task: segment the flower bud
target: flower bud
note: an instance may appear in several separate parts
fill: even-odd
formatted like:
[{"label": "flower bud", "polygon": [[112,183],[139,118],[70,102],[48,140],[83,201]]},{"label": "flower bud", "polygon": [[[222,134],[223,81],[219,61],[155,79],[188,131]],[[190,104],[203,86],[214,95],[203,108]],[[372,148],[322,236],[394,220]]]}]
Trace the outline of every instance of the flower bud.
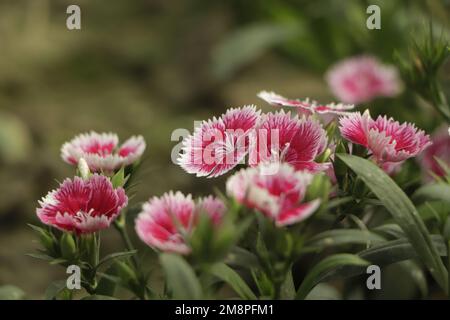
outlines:
[{"label": "flower bud", "polygon": [[80,158],[78,162],[78,169],[81,177],[85,180],[87,180],[91,174],[90,171],[89,167],[85,159],[84,158]]},{"label": "flower bud", "polygon": [[321,199],[324,203],[328,198],[330,190],[331,184],[328,177],[326,175],[322,174],[316,174],[313,179],[311,183],[308,187],[306,195],[306,200],[309,201],[316,199]]},{"label": "flower bud", "polygon": [[60,245],[62,256],[66,260],[70,261],[74,259],[76,255],[76,244],[71,234],[69,233],[64,233],[61,238],[60,241]]}]

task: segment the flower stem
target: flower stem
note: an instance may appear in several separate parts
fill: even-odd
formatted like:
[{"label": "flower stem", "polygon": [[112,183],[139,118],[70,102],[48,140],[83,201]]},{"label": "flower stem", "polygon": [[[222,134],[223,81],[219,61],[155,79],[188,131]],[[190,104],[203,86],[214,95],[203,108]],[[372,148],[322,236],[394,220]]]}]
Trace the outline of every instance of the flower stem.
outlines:
[{"label": "flower stem", "polygon": [[[135,250],[133,245],[130,239],[127,231],[126,226],[125,216],[121,214],[121,217],[113,222],[116,229],[119,233],[125,246],[125,247],[128,251],[132,251]],[[132,256],[133,265],[137,270],[138,264],[137,260],[135,256]]]}]

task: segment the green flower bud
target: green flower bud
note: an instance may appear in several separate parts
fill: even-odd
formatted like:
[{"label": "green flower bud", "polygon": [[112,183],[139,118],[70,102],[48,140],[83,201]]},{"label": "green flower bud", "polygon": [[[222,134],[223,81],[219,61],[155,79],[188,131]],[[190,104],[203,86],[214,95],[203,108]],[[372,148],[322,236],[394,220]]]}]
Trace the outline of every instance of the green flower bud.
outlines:
[{"label": "green flower bud", "polygon": [[64,233],[61,238],[60,241],[60,247],[62,255],[63,258],[69,261],[73,261],[76,257],[77,247],[76,249],[76,244],[73,237],[70,233]]}]

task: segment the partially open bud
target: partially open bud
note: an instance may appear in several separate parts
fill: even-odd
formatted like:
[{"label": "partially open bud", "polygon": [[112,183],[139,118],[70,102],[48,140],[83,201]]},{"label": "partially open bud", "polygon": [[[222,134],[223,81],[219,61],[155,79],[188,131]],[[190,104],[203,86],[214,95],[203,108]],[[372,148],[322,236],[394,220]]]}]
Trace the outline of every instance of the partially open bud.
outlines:
[{"label": "partially open bud", "polygon": [[90,177],[91,173],[88,165],[85,159],[84,158],[80,158],[78,162],[78,168],[80,175],[83,179],[83,180],[87,180]]},{"label": "partially open bud", "polygon": [[74,240],[74,239],[70,233],[64,233],[61,238],[60,241],[60,246],[62,255],[66,260],[71,261],[75,259],[76,253],[76,244]]}]

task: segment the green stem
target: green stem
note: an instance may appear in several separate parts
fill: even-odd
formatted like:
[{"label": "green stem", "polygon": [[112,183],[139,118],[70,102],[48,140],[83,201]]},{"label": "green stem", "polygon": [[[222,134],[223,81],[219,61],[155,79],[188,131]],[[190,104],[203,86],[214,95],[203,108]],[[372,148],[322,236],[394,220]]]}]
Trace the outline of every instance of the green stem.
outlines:
[{"label": "green stem", "polygon": [[[123,215],[113,223],[116,229],[119,233],[125,246],[125,247],[128,251],[132,251],[135,250],[133,245],[129,237],[128,233],[126,229],[126,224],[124,215]],[[135,256],[133,256],[132,259],[135,268],[137,269],[138,265],[138,262]]]}]

